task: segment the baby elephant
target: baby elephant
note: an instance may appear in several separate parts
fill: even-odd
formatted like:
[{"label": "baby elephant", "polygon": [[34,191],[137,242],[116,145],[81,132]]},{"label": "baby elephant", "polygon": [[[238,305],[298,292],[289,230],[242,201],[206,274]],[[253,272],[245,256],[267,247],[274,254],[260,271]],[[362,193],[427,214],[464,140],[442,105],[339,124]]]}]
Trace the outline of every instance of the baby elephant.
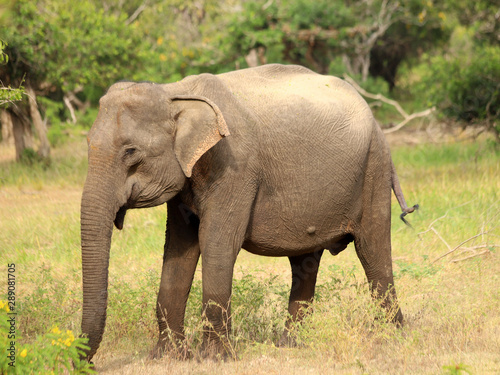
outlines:
[{"label": "baby elephant", "polygon": [[[395,192],[404,214],[414,210],[406,206],[385,139],[367,104],[351,86],[338,78],[319,75],[299,66],[269,65],[217,75],[205,74],[188,77],[177,83],[164,84],[121,82],[113,85],[101,100],[99,113],[88,135],[89,165],[81,203],[81,230],[83,281],[83,306],[82,333],[89,338],[88,361],[95,354],[103,335],[106,317],[109,255],[113,225],[122,230],[127,209],[149,207],[167,203],[168,214],[162,273],[157,305],[159,339],[154,352],[156,356],[183,346],[186,303],[200,254],[202,261],[203,313],[208,321],[204,336],[202,354],[212,357],[227,355],[230,330],[230,300],[235,260],[241,249],[263,256],[287,256],[291,264],[293,279],[288,309],[290,316],[287,326],[301,319],[301,306],[313,299],[319,262],[324,248],[336,255],[353,241],[373,293],[392,314],[389,318],[400,324],[403,319],[397,303],[392,270],[390,229],[391,189]],[[285,331],[282,343],[290,342]]]}]

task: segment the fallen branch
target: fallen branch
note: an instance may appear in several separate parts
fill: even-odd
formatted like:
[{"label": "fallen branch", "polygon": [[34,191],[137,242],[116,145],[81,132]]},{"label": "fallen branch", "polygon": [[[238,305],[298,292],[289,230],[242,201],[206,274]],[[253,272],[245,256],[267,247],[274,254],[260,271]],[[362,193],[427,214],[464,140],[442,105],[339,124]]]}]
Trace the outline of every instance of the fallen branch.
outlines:
[{"label": "fallen branch", "polygon": [[451,247],[446,241],[435,228],[432,227],[431,229],[438,237],[441,241],[445,244],[449,251],[452,251],[452,249]]},{"label": "fallen branch", "polygon": [[432,263],[433,264],[437,262],[439,260],[450,254],[458,249],[463,245],[468,242],[489,232],[483,232],[471,237],[468,239],[464,241],[454,248],[450,250],[444,254],[435,259]]},{"label": "fallen branch", "polygon": [[409,114],[405,111],[397,101],[388,98],[381,94],[373,94],[368,92],[359,86],[356,81],[346,74],[343,75],[344,79],[349,83],[362,95],[368,98],[380,101],[393,106],[404,119],[404,120],[395,126],[388,129],[383,129],[384,133],[391,133],[397,131],[403,127],[413,119],[421,117],[425,117],[429,115],[437,109],[434,107],[428,109],[417,113]]},{"label": "fallen branch", "polygon": [[489,250],[485,250],[485,251],[478,253],[473,254],[469,256],[462,258],[450,261],[451,263],[455,263],[467,260],[477,256],[483,255],[492,252]]},{"label": "fallen branch", "polygon": [[[426,230],[422,232],[420,232],[416,235],[418,236],[421,241],[422,239],[421,235],[422,235],[429,232],[429,231],[433,231],[433,225],[438,221],[446,217],[448,213],[447,211],[444,215],[436,219],[432,222],[431,223],[428,227],[429,229]],[[449,247],[448,244],[447,246]]]}]

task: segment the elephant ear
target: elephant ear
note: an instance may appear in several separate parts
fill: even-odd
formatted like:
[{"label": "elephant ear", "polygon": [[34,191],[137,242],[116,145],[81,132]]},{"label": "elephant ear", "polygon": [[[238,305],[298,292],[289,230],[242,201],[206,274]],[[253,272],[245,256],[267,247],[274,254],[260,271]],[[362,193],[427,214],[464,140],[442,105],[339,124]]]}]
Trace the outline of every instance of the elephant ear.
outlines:
[{"label": "elephant ear", "polygon": [[184,173],[188,178],[191,177],[193,167],[200,157],[217,143],[224,137],[230,135],[227,125],[221,112],[217,105],[207,98],[199,96],[182,95],[171,98],[174,111],[173,117],[176,125],[174,149],[177,159]]}]

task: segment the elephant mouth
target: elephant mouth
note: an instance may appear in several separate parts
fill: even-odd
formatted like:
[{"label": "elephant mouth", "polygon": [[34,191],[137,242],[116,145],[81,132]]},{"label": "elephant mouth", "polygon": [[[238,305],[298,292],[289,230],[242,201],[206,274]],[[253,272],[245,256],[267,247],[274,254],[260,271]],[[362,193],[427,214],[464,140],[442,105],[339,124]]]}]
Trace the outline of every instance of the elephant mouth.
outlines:
[{"label": "elephant mouth", "polygon": [[114,220],[114,224],[117,229],[121,230],[123,229],[124,221],[126,213],[128,207],[125,205],[121,207],[120,208],[116,214],[116,216]]},{"label": "elephant mouth", "polygon": [[126,213],[129,208],[134,208],[136,203],[134,199],[132,197],[137,195],[136,192],[137,188],[137,184],[133,183],[131,187],[130,192],[128,196],[128,198],[124,205],[120,207],[116,214],[114,221],[114,224],[117,229],[121,230],[123,229],[124,221]]}]

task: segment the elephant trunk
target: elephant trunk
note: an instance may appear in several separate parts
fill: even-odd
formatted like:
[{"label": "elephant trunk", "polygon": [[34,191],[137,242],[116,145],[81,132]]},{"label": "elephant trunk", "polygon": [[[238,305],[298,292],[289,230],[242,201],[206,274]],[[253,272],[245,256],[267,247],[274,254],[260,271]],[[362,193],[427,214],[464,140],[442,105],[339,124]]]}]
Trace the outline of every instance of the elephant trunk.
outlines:
[{"label": "elephant trunk", "polygon": [[113,226],[113,221],[116,215],[117,209],[116,199],[112,195],[114,190],[101,180],[89,175],[84,188],[81,205],[81,230],[83,295],[82,334],[89,338],[88,345],[90,349],[86,357],[89,361],[96,352],[101,342],[105,326],[107,305],[109,256]]}]

